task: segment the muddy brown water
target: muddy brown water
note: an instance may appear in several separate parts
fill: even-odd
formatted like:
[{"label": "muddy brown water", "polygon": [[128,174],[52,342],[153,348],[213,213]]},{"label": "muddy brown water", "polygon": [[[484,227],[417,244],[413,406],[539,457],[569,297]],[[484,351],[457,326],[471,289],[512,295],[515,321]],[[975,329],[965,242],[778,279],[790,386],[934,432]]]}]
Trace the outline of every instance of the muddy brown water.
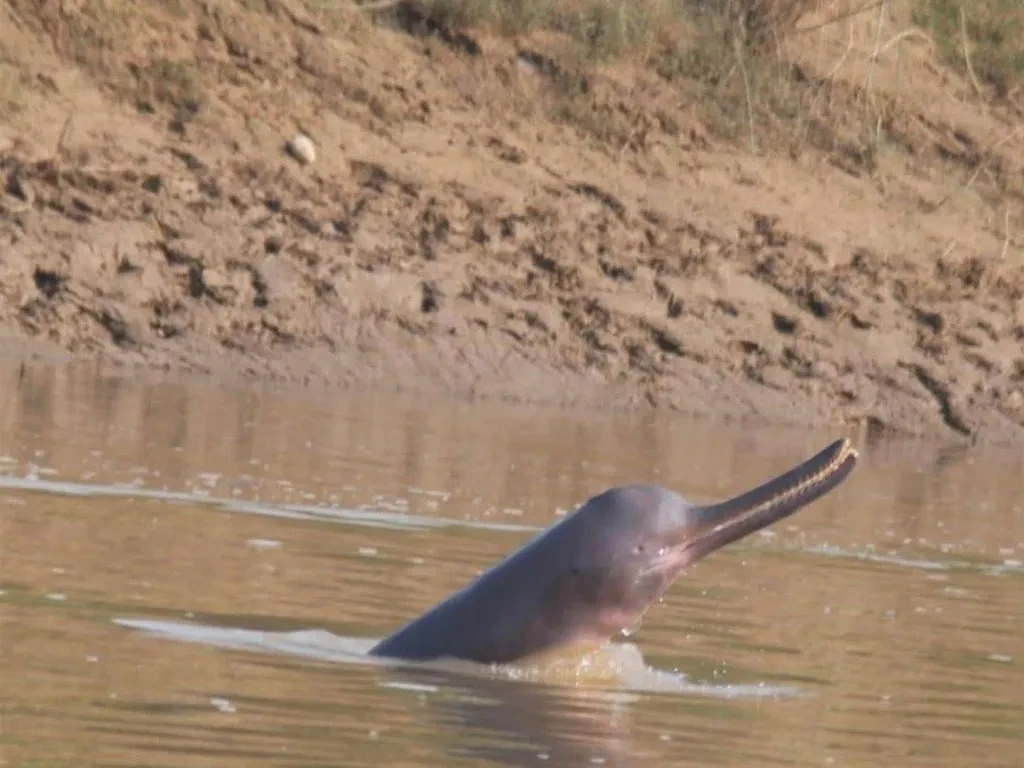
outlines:
[{"label": "muddy brown water", "polygon": [[375,396],[225,388],[208,383],[151,383],[79,367],[0,369],[0,766],[425,766],[502,765],[1021,766],[1024,752],[1024,476],[1021,451],[962,448],[915,442],[861,442],[862,464],[841,490],[772,529],[721,551],[685,573],[635,633],[575,668],[456,671],[371,664],[362,653],[371,642],[445,595],[591,494],[615,483],[651,479],[700,500],[744,489],[806,456],[836,434],[726,428],[661,416],[625,417]]}]

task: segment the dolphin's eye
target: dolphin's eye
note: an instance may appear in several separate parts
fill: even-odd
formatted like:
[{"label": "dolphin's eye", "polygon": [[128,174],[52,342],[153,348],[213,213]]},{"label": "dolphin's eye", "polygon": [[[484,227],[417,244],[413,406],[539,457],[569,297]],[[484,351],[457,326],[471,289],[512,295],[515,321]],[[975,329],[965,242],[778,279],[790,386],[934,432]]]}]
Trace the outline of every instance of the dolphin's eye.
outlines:
[{"label": "dolphin's eye", "polygon": [[639,544],[634,548],[634,552],[637,554],[642,554],[644,551],[644,546],[643,544]]}]

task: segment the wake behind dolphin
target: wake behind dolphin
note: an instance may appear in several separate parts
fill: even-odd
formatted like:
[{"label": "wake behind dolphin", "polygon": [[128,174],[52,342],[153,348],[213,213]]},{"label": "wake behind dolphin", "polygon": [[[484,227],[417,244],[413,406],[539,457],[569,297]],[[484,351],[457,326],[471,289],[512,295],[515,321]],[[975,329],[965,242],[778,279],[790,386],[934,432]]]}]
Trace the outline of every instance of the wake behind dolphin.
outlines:
[{"label": "wake behind dolphin", "polygon": [[[649,693],[692,695],[729,699],[793,698],[802,694],[798,688],[764,684],[738,684],[694,682],[682,673],[656,669],[647,665],[636,646],[626,643],[610,643],[595,651],[573,658],[568,656],[527,663],[498,665],[481,665],[452,659],[408,663],[412,669],[455,672],[464,677],[524,683],[537,682],[585,687],[627,696]],[[324,630],[269,631],[144,618],[114,618],[113,624],[164,639],[250,652],[275,654],[324,662],[384,666],[392,668],[396,662],[367,654],[376,639],[340,636]],[[383,684],[392,687],[402,687],[400,682],[391,681]]]}]

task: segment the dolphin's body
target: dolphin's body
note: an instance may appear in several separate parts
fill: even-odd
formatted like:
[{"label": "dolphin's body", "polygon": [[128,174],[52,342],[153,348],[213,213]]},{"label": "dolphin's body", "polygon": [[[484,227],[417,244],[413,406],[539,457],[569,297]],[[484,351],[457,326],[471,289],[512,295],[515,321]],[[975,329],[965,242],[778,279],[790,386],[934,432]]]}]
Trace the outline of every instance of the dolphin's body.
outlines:
[{"label": "dolphin's body", "polygon": [[484,663],[510,662],[569,646],[600,644],[619,631],[634,624],[686,566],[722,547],[790,515],[837,487],[854,468],[858,455],[846,439],[836,441],[800,465],[749,492],[718,504],[695,506],[673,492],[655,485],[629,485],[603,491],[463,588],[377,644],[369,653],[376,656],[422,661],[447,657]]}]

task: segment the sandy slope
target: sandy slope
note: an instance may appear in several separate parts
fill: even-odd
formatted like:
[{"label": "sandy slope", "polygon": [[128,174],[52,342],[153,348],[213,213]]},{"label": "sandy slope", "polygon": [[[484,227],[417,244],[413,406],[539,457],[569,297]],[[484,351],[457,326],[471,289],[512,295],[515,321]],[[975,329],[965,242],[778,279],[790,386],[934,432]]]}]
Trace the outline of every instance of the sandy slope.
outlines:
[{"label": "sandy slope", "polygon": [[[966,87],[920,52],[912,91],[890,115],[888,147],[879,167],[869,171],[843,151],[760,152],[715,139],[687,98],[648,71],[620,67],[592,79],[584,106],[609,135],[552,118],[555,88],[510,42],[483,37],[423,38],[344,14],[322,17],[298,3],[144,2],[129,14],[117,3],[86,3],[82,11],[18,0],[0,7],[0,53],[8,72],[0,128],[0,329],[7,338],[53,342],[74,353],[149,365],[288,379],[417,388],[597,407],[656,405],[721,417],[803,423],[862,423],[916,433],[1024,441],[1024,276],[1022,199],[1004,180],[1021,170],[1024,136],[1013,136],[1014,115],[971,105]],[[316,162],[302,166],[281,149],[300,129],[314,137]],[[843,47],[830,38],[803,59],[808,72]],[[874,82],[883,84],[891,69],[880,65]]]}]

